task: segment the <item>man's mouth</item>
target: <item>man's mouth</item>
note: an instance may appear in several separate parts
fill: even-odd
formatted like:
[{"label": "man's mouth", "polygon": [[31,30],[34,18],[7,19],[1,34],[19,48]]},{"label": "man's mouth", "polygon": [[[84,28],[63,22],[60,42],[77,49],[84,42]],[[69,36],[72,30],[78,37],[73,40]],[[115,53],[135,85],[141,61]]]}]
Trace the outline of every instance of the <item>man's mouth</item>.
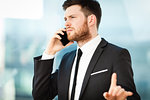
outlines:
[{"label": "man's mouth", "polygon": [[71,29],[67,29],[67,32],[71,32],[73,30]]}]

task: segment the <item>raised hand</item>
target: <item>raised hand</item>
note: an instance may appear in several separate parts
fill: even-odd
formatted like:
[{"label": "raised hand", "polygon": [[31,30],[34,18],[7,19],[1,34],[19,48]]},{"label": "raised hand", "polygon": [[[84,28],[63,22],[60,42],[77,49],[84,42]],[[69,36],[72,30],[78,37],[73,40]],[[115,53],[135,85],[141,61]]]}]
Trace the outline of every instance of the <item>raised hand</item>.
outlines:
[{"label": "raised hand", "polygon": [[115,73],[113,73],[111,79],[111,84],[108,92],[104,92],[104,94],[103,95],[106,100],[127,100],[125,99],[129,96],[132,96],[134,94],[132,92],[124,90],[121,86],[117,86],[117,74]]}]

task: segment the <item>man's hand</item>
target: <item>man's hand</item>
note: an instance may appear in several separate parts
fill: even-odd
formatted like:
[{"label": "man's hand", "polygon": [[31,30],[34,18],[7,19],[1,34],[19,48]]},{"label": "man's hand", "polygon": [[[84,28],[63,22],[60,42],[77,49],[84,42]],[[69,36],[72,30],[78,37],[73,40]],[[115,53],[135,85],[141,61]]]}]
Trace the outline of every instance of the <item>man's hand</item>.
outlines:
[{"label": "man's hand", "polygon": [[57,34],[59,33],[63,35],[65,34],[61,31],[66,31],[66,29],[61,29],[57,31],[54,35],[49,42],[45,51],[46,54],[55,55],[55,53],[68,46],[72,44],[73,44],[73,42],[69,42],[66,46],[63,46],[60,40],[61,40],[61,37]]},{"label": "man's hand", "polygon": [[118,74],[114,73],[113,72],[111,80],[111,84],[108,92],[105,92],[103,95],[105,99],[110,100],[127,100],[125,99],[129,96],[132,96],[133,94],[133,93],[129,91],[125,91],[122,87],[121,89],[121,86],[117,86],[117,75]]}]

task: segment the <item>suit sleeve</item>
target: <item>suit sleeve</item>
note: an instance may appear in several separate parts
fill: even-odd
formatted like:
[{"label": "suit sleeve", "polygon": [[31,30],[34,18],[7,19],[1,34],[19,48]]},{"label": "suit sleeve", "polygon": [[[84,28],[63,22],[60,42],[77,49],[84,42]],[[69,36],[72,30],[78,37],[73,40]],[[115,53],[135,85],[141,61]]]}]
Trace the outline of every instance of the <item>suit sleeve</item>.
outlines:
[{"label": "suit sleeve", "polygon": [[117,73],[117,84],[124,88],[126,91],[132,91],[133,93],[134,94],[126,99],[128,100],[140,100],[140,97],[136,91],[136,90],[133,77],[133,71],[131,67],[131,58],[129,53],[128,50],[124,49],[122,49],[117,56],[118,57],[115,57],[113,65],[113,71]]},{"label": "suit sleeve", "polygon": [[35,57],[34,60],[34,71],[33,84],[33,88],[32,93],[34,100],[52,100],[57,94],[57,73],[58,73],[56,69],[56,72],[52,74],[51,75],[53,68],[53,63],[54,59],[46,60],[41,60],[41,56],[37,57]]}]

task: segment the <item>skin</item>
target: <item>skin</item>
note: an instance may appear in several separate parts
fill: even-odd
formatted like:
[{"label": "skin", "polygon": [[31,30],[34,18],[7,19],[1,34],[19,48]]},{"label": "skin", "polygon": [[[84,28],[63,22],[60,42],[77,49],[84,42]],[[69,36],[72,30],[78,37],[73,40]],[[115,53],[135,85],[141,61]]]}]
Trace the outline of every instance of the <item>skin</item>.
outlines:
[{"label": "skin", "polygon": [[106,100],[127,100],[125,99],[129,96],[132,96],[133,94],[133,93],[129,91],[125,91],[122,87],[121,89],[121,86],[117,86],[117,75],[118,74],[114,73],[113,72],[111,80],[111,84],[108,92],[104,92],[104,94],[103,95]]},{"label": "skin", "polygon": [[[62,29],[64,28],[58,30],[50,40],[45,51],[45,53],[53,55],[56,55],[54,54],[67,46],[71,45],[74,42],[72,41],[77,41],[77,42],[79,46],[80,47],[81,47],[86,43],[98,35],[97,30],[96,23],[96,19],[95,15],[90,15],[89,17],[85,17],[83,13],[82,11],[81,13],[81,7],[77,5],[73,5],[73,6],[67,8],[65,13],[65,17],[64,18],[66,22],[65,25],[66,29]],[[71,42],[69,43],[65,46],[62,45],[60,41],[61,37],[58,34],[58,33],[65,34],[61,31],[67,31],[67,34],[68,38]]]},{"label": "skin", "polygon": [[[55,55],[55,53],[68,46],[74,43],[72,42],[75,41],[77,42],[79,47],[81,47],[86,43],[93,39],[94,38],[98,35],[97,23],[96,16],[92,14],[87,17],[86,18],[84,14],[81,10],[81,7],[78,5],[74,5],[69,7],[68,7],[65,12],[64,21],[65,19],[65,25],[66,29],[63,28],[56,31],[54,35],[50,40],[45,51],[46,54],[51,55]],[[103,95],[105,99],[110,100],[126,100],[127,97],[133,95],[133,93],[129,91],[125,91],[121,86],[117,86],[117,76],[114,72],[112,75],[110,88],[109,91],[104,93]],[[61,37],[57,34],[59,33],[63,35],[64,33],[61,31],[66,31],[67,33],[68,39],[71,41],[65,46],[63,46],[60,40],[61,40]]]}]

